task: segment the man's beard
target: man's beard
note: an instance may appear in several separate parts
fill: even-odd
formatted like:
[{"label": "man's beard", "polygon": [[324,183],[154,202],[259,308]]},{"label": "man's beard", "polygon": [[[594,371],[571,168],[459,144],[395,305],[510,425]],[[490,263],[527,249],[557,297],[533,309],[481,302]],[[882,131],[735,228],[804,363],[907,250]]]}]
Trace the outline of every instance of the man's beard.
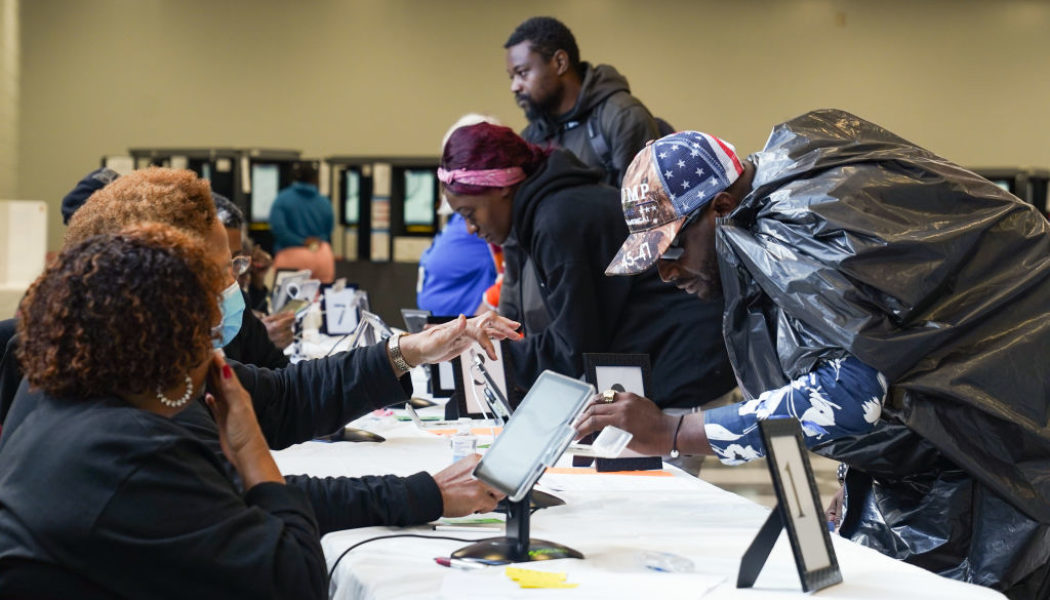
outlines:
[{"label": "man's beard", "polygon": [[548,119],[552,117],[549,106],[544,106],[535,102],[527,96],[518,94],[514,96],[516,101],[522,108],[528,121],[531,122],[543,119]]},{"label": "man's beard", "polygon": [[516,102],[523,110],[527,120],[531,122],[536,120],[542,116],[542,112],[537,105],[532,102],[531,99],[526,96],[518,94],[514,96]]},{"label": "man's beard", "polygon": [[701,287],[698,291],[697,296],[701,299],[707,301],[719,300],[723,298],[723,290],[722,281],[720,275],[720,268],[716,253],[712,253],[704,262],[702,266],[702,272],[708,277],[708,285]]}]

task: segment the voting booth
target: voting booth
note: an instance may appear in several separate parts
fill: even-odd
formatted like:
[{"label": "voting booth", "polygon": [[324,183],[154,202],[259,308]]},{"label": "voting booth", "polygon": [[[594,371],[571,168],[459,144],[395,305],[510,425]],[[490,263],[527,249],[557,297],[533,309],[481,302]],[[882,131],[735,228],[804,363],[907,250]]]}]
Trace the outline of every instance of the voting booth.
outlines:
[{"label": "voting booth", "polygon": [[331,198],[336,207],[337,221],[342,227],[342,252],[347,260],[383,262],[417,262],[440,228],[437,212],[439,197],[439,185],[436,173],[439,157],[329,156],[324,161],[329,165]]}]

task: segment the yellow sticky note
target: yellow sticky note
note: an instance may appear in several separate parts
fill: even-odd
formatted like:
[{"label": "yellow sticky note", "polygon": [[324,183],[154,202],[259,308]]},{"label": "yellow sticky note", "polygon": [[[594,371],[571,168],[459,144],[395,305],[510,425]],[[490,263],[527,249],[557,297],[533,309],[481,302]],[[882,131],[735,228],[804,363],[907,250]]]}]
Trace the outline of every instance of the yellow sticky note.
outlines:
[{"label": "yellow sticky note", "polygon": [[579,585],[576,583],[566,583],[567,575],[566,573],[540,571],[513,567],[506,567],[505,573],[511,579],[519,583],[520,588],[533,589],[574,588]]}]

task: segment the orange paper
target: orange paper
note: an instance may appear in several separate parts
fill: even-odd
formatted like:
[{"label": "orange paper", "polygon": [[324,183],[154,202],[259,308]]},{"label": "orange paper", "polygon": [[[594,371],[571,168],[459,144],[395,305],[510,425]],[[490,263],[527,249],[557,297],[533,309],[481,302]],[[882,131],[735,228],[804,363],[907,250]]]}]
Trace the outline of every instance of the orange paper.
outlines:
[{"label": "orange paper", "polygon": [[674,474],[663,470],[631,471],[597,472],[595,468],[559,467],[553,467],[546,470],[547,473],[574,475],[592,475],[597,474],[610,475],[648,476],[653,477],[670,477]]},{"label": "orange paper", "polygon": [[[502,427],[496,427],[494,428],[472,428],[471,433],[477,436],[491,436],[494,431],[497,436],[502,431]],[[455,429],[427,429],[428,432],[436,435],[445,436],[449,436],[453,435],[458,431]]]}]

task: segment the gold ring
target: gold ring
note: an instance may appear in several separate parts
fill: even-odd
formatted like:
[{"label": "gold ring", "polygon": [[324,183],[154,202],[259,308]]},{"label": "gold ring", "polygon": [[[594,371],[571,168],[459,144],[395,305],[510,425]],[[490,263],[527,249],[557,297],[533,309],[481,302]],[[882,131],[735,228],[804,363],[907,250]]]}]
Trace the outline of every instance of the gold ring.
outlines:
[{"label": "gold ring", "polygon": [[601,398],[600,402],[608,404],[615,402],[615,397],[616,391],[611,389],[607,389],[601,393]]}]

